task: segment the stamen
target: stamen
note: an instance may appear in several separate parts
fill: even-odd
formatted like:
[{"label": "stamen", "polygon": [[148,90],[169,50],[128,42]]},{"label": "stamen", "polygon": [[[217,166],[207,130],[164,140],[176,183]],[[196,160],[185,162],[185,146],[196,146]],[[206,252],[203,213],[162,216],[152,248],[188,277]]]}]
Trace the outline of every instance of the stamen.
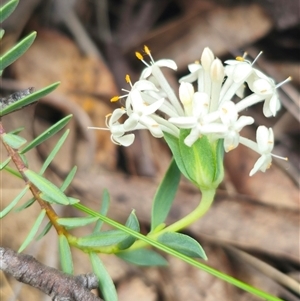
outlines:
[{"label": "stamen", "polygon": [[143,55],[139,52],[135,52],[136,57],[140,60],[148,67],[150,67],[150,65],[143,59]]},{"label": "stamen", "polygon": [[154,63],[154,60],[151,54],[151,52],[149,48],[147,47],[149,46],[144,45],[144,49],[145,53],[149,56],[152,63]]},{"label": "stamen", "polygon": [[280,83],[278,83],[275,87],[276,89],[283,85],[284,84],[292,80],[292,78],[290,75],[289,77]]},{"label": "stamen", "polygon": [[110,101],[113,102],[117,102],[120,98],[120,96],[115,96],[111,98]]},{"label": "stamen", "polygon": [[236,59],[238,61],[244,62],[245,60],[244,55],[243,57],[239,56],[237,56]]},{"label": "stamen", "polygon": [[135,52],[136,57],[140,60],[143,61],[143,55],[139,52]]},{"label": "stamen", "polygon": [[150,56],[151,54],[150,50],[148,46],[144,45],[144,50],[146,54]]},{"label": "stamen", "polygon": [[130,78],[131,77],[127,74],[126,73],[125,79],[127,83],[128,83],[132,86]]},{"label": "stamen", "polygon": [[271,152],[271,156],[276,158],[281,159],[285,161],[288,161],[288,158],[286,157],[279,156],[272,153]]},{"label": "stamen", "polygon": [[263,51],[260,51],[259,53],[253,61],[252,64],[253,66],[258,59],[263,53]]}]

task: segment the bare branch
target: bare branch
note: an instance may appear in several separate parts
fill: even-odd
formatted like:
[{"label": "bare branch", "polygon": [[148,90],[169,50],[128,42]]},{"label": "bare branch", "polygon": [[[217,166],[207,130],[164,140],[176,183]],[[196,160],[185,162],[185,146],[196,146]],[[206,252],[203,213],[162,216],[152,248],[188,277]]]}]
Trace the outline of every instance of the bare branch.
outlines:
[{"label": "bare branch", "polygon": [[46,266],[39,262],[32,256],[24,254],[20,254],[8,248],[0,247],[0,269],[12,276],[17,280],[40,290],[51,297],[53,301],[101,301],[101,299],[89,291],[98,287],[98,279],[93,273],[75,276],[64,273],[56,269]]}]

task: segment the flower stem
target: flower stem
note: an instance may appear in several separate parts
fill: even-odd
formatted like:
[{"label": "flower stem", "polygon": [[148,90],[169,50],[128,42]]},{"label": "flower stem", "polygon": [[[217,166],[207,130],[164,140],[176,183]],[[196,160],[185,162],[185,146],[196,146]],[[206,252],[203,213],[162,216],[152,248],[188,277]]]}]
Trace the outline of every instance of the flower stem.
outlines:
[{"label": "flower stem", "polygon": [[[207,212],[211,205],[214,199],[214,197],[216,190],[214,189],[210,189],[212,190],[202,190],[202,197],[200,202],[198,206],[190,213],[178,221],[170,225],[162,230],[158,232],[150,233],[146,236],[148,237],[155,240],[161,235],[164,233],[169,232],[177,232],[187,227],[199,219]],[[147,244],[143,241],[138,241],[129,249],[138,249],[145,246]]]}]

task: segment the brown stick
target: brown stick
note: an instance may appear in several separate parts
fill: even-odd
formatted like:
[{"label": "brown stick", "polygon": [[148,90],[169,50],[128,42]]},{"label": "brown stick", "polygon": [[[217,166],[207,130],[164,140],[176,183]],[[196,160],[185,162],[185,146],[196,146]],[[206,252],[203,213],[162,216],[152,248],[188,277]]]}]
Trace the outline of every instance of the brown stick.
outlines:
[{"label": "brown stick", "polygon": [[18,253],[8,248],[0,247],[0,269],[13,277],[17,280],[40,290],[51,297],[53,301],[100,301],[104,301],[89,291],[98,287],[98,279],[93,273],[75,276],[64,273],[56,269],[46,266],[39,262],[33,257],[29,255]]}]

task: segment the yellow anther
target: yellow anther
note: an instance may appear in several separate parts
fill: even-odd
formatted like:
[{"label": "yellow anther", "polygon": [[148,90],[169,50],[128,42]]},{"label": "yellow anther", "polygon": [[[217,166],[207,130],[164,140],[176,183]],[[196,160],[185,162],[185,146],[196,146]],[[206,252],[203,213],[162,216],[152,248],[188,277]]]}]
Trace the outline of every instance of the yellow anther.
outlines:
[{"label": "yellow anther", "polygon": [[237,56],[236,59],[237,61],[241,61],[241,62],[245,61],[245,58],[240,56]]},{"label": "yellow anther", "polygon": [[112,102],[116,102],[121,98],[119,96],[115,96],[111,98],[110,101]]},{"label": "yellow anther", "polygon": [[139,52],[135,52],[136,57],[140,60],[143,60],[143,55]]},{"label": "yellow anther", "polygon": [[126,82],[129,83],[131,82],[130,77],[127,73],[127,75],[125,77]]},{"label": "yellow anther", "polygon": [[104,117],[106,118],[110,117],[112,114],[113,113],[109,113]]},{"label": "yellow anther", "polygon": [[200,64],[200,62],[201,61],[197,60],[193,63],[198,64]]},{"label": "yellow anther", "polygon": [[149,48],[147,47],[149,46],[144,45],[144,50],[147,55],[151,55],[149,54],[151,53]]}]

